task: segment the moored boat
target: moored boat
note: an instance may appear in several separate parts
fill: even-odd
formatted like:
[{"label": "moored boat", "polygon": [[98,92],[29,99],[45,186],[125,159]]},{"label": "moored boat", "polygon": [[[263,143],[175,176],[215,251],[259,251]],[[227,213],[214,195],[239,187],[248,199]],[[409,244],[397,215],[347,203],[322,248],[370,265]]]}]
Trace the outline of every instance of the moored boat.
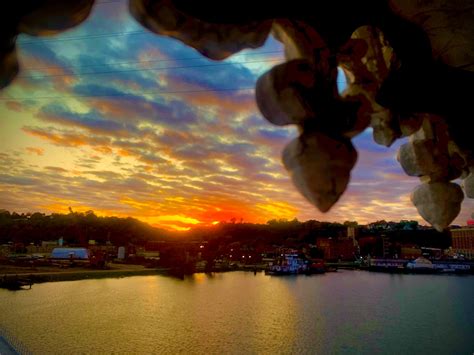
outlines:
[{"label": "moored boat", "polygon": [[298,274],[307,273],[309,269],[307,260],[300,257],[296,251],[292,251],[288,252],[282,253],[279,257],[275,258],[273,262],[268,267],[265,272],[266,274],[271,275],[293,275]]},{"label": "moored boat", "polygon": [[408,272],[419,273],[435,273],[439,271],[439,270],[434,267],[432,262],[424,257],[420,256],[414,260],[410,261],[406,264],[406,268]]},{"label": "moored boat", "polygon": [[394,273],[401,273],[405,272],[406,268],[407,261],[398,259],[370,259],[369,262],[368,270],[371,271],[387,272]]},{"label": "moored boat", "polygon": [[312,259],[311,262],[308,267],[307,273],[312,274],[321,274],[326,272],[327,271],[326,266],[324,260],[320,259]]},{"label": "moored boat", "polygon": [[464,274],[474,274],[474,261],[454,260],[434,260],[433,263],[433,267],[441,273]]}]

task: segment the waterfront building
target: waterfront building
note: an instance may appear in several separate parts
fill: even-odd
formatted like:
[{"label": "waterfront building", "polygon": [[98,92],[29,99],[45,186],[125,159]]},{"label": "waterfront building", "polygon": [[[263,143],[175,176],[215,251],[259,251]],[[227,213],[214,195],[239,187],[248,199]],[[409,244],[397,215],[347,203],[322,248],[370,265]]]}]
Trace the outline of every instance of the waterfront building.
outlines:
[{"label": "waterfront building", "polygon": [[354,226],[348,226],[347,229],[347,238],[350,238],[353,242],[354,246],[358,245],[357,244],[356,235],[357,237],[357,228]]},{"label": "waterfront building", "polygon": [[474,228],[462,228],[460,229],[452,229],[451,232],[452,244],[452,248],[455,253],[464,255],[465,258],[470,259],[474,259]]},{"label": "waterfront building", "polygon": [[422,256],[422,250],[416,245],[409,245],[405,244],[400,247],[400,258],[403,259],[409,259],[409,260],[418,258],[418,257]]},{"label": "waterfront building", "polygon": [[369,255],[376,256],[374,255],[382,256],[381,243],[379,243],[379,239],[381,239],[373,235],[367,235],[363,236],[358,237],[358,246],[361,255],[365,255],[365,256]]},{"label": "waterfront building", "polygon": [[355,246],[352,238],[318,238],[316,242],[316,246],[323,251],[325,260],[353,260],[354,258]]},{"label": "waterfront building", "polygon": [[45,254],[43,255],[49,254],[58,246],[58,242],[56,241],[43,241],[42,240],[41,245],[37,245],[31,244],[27,246],[26,247],[26,252],[29,254]]},{"label": "waterfront building", "polygon": [[11,253],[11,245],[7,244],[3,244],[5,245],[0,245],[0,258],[3,257],[8,257]]},{"label": "waterfront building", "polygon": [[80,247],[74,248],[60,247],[56,247],[58,248],[54,248],[51,254],[51,259],[64,260],[89,260],[90,256],[90,253],[88,249]]},{"label": "waterfront building", "polygon": [[390,249],[391,245],[390,238],[384,234],[381,237],[382,241],[382,245],[383,257],[385,258],[389,257],[390,253]]},{"label": "waterfront building", "polygon": [[420,248],[423,256],[431,260],[436,259],[441,259],[445,255],[443,249],[439,248],[426,247],[422,247]]}]

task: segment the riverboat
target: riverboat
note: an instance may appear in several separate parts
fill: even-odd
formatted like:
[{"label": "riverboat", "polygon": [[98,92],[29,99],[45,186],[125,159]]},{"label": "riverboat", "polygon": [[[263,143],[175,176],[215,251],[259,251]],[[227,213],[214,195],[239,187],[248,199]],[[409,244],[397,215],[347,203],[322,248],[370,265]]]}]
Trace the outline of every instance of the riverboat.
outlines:
[{"label": "riverboat", "polygon": [[406,264],[406,268],[408,272],[419,273],[434,273],[438,272],[438,269],[436,269],[431,261],[423,257],[419,257],[414,260],[410,261]]},{"label": "riverboat", "polygon": [[268,267],[265,271],[266,274],[271,275],[291,275],[307,273],[310,270],[308,266],[308,261],[302,258],[295,252],[286,252],[288,253],[283,253],[275,259]]},{"label": "riverboat", "polygon": [[370,271],[386,272],[393,273],[420,273],[429,274],[442,273],[465,274],[474,274],[474,261],[464,260],[430,260],[424,257],[420,257],[414,260],[392,259],[370,259],[366,268]]},{"label": "riverboat", "polygon": [[368,270],[370,271],[374,271],[394,273],[401,273],[405,272],[406,268],[407,261],[398,259],[369,259]]}]

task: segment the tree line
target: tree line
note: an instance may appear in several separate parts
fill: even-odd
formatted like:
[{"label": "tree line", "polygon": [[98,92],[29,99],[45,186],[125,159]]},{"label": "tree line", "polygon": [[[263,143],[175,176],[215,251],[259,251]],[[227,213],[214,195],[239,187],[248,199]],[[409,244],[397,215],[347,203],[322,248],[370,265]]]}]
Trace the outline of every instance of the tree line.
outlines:
[{"label": "tree line", "polygon": [[151,241],[206,241],[211,244],[219,244],[223,242],[227,244],[236,243],[260,248],[275,245],[282,245],[297,248],[306,244],[314,244],[317,238],[327,237],[340,238],[347,236],[347,227],[356,227],[358,239],[367,236],[379,237],[388,236],[392,242],[411,243],[426,246],[446,248],[450,245],[449,233],[438,233],[434,229],[421,226],[415,221],[404,220],[397,222],[378,221],[362,226],[353,220],[342,223],[311,220],[302,222],[297,220],[273,219],[264,224],[248,223],[236,220],[224,221],[214,226],[198,226],[187,232],[173,232],[151,226],[134,218],[105,217],[97,216],[93,211],[74,212],[71,208],[67,214],[55,213],[49,215],[38,212],[22,214],[0,209],[0,243],[4,244],[9,242],[26,244],[33,243],[39,245],[42,241],[64,239],[65,243],[79,245],[87,244],[89,240],[94,240],[99,244],[111,243],[115,245],[145,245]]},{"label": "tree line", "polygon": [[116,245],[141,244],[149,240],[165,239],[170,237],[170,233],[162,229],[155,228],[134,218],[104,217],[97,216],[93,211],[81,212],[73,212],[71,209],[69,214],[54,213],[49,215],[40,212],[21,214],[0,209],[0,243],[4,244],[9,242],[29,244],[30,243],[39,244],[43,241],[63,239],[65,243],[74,244],[87,244],[89,240],[94,240],[100,244],[111,243]]}]

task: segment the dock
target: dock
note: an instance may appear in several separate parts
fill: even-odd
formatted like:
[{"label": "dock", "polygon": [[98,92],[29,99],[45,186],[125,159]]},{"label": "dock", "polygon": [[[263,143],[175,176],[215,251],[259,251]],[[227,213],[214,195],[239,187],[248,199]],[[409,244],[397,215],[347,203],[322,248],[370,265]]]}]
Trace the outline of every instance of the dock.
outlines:
[{"label": "dock", "polygon": [[0,288],[5,288],[11,290],[19,290],[28,287],[31,289],[33,282],[32,276],[30,275],[4,275],[0,280]]}]

